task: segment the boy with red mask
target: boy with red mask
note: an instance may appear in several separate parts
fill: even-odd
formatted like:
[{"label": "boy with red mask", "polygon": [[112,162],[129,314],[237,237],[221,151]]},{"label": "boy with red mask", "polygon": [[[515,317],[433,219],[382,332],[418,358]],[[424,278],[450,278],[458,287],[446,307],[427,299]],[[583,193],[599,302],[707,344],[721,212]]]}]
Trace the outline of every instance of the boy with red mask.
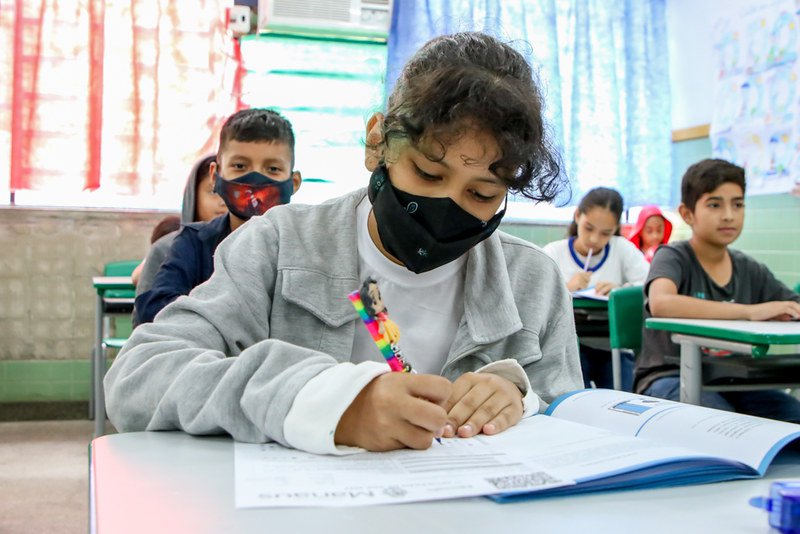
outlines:
[{"label": "boy with red mask", "polygon": [[226,121],[222,128],[216,161],[211,162],[209,172],[214,180],[214,192],[222,198],[229,212],[207,222],[187,224],[175,239],[149,290],[137,296],[135,306],[137,324],[151,322],[158,312],[181,295],[186,295],[195,287],[206,281],[213,273],[213,255],[219,243],[253,216],[261,215],[273,206],[288,203],[301,184],[301,174],[294,170],[294,135],[290,123],[278,113],[265,109],[249,109],[237,112]]}]

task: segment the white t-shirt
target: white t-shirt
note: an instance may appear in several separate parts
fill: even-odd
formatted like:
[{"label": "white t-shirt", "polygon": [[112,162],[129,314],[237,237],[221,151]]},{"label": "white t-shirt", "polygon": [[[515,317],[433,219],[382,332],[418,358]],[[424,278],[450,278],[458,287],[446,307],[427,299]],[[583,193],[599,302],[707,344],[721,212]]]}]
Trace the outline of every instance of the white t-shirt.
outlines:
[{"label": "white t-shirt", "polygon": [[[362,281],[369,277],[376,280],[390,319],[397,324],[400,334],[398,345],[404,357],[418,373],[441,374],[448,353],[464,310],[464,278],[467,255],[427,272],[416,274],[405,267],[392,262],[382,254],[370,237],[368,230],[368,218],[372,205],[366,197],[357,208],[357,222],[359,265],[359,276]],[[352,364],[367,361],[385,361],[366,328],[357,324],[351,360]]]},{"label": "white t-shirt", "polygon": [[[448,353],[456,334],[458,324],[464,313],[464,290],[467,255],[426,273],[416,274],[388,260],[377,248],[368,234],[368,217],[372,206],[366,196],[356,208],[359,262],[359,275],[362,280],[369,276],[376,279],[389,316],[398,326],[400,337],[398,345],[406,359],[418,373],[441,374]],[[360,391],[374,378],[391,370],[363,324],[356,324],[351,361],[330,367],[313,378],[300,390],[284,422],[284,438],[292,447],[321,454],[349,454],[363,450],[334,444],[335,431],[341,416]],[[525,394],[523,401],[523,417],[537,413],[540,405],[538,395],[532,390],[526,373],[516,360],[493,361],[475,372],[497,374],[517,385]]]},{"label": "white t-shirt", "polygon": [[[589,264],[589,268],[592,273],[590,287],[601,281],[610,282],[620,285],[630,284],[635,285],[643,284],[649,271],[649,265],[640,250],[622,236],[612,236],[606,249],[593,255]],[[577,272],[582,271],[587,258],[576,251],[574,253],[579,262],[574,258],[569,246],[569,239],[564,239],[547,244],[544,249],[557,263],[566,281],[570,280]]]}]

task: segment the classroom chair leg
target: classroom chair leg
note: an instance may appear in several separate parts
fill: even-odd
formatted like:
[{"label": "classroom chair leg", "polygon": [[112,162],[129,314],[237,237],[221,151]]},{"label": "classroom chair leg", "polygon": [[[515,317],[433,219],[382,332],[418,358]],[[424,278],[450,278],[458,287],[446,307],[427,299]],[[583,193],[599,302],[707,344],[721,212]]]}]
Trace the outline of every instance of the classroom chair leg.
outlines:
[{"label": "classroom chair leg", "polygon": [[105,365],[107,352],[105,344],[103,344],[99,356],[94,362],[93,378],[94,404],[94,417],[95,425],[94,436],[97,437],[104,435],[106,416],[103,387],[103,380],[105,372]]},{"label": "classroom chair leg", "polygon": [[93,349],[91,353],[90,362],[90,386],[89,393],[88,412],[88,416],[90,420],[94,420],[95,404],[95,395],[94,391],[95,377],[95,349]]},{"label": "classroom chair leg", "polygon": [[612,349],[612,382],[614,390],[622,390],[621,375],[621,353],[620,349]]}]

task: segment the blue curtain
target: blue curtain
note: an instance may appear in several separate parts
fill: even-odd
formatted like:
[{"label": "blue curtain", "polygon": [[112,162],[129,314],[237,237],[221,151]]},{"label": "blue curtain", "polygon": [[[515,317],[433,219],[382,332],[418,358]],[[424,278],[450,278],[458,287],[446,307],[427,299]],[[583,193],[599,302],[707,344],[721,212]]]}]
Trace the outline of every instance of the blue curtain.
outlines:
[{"label": "blue curtain", "polygon": [[560,149],[572,191],[571,204],[576,204],[585,192],[598,185],[615,187],[622,193],[628,207],[653,203],[668,206],[677,205],[677,186],[671,183],[671,134],[665,0],[626,0],[622,2],[602,0],[409,0],[395,0],[388,42],[387,95],[391,90],[404,63],[421,45],[434,36],[460,31],[483,31],[511,44],[528,58],[539,78],[546,100],[545,114],[554,142]]}]

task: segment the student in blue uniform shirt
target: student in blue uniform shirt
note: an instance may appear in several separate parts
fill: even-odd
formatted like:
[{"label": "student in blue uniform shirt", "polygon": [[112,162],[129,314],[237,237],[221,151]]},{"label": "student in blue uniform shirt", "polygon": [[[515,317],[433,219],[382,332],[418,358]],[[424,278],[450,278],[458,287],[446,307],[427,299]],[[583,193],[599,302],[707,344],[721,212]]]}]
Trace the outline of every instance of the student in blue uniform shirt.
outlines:
[{"label": "student in blue uniform shirt", "polygon": [[[644,257],[633,244],[620,235],[620,221],[624,207],[623,198],[616,190],[604,187],[597,187],[587,192],[575,210],[574,219],[568,230],[568,238],[547,244],[544,249],[557,263],[566,281],[567,288],[572,292],[592,287],[598,295],[606,295],[615,288],[627,285],[642,285],[647,274],[648,265]],[[581,366],[585,387],[612,388],[613,383],[610,344],[607,337],[596,337],[580,336]],[[621,389],[631,392],[633,379],[633,355],[624,350],[621,360]]]}]

